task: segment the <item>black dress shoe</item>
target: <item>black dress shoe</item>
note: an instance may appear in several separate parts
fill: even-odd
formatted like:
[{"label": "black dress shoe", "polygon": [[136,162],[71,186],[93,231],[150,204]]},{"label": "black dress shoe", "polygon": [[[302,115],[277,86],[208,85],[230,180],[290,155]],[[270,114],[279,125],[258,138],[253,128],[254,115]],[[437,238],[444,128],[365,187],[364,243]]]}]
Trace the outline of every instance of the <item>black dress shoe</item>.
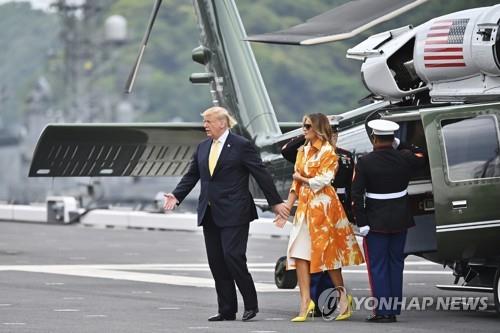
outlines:
[{"label": "black dress shoe", "polygon": [[221,315],[223,314],[218,314],[208,318],[208,321],[229,321],[237,319],[235,314],[229,316]]},{"label": "black dress shoe", "polygon": [[250,310],[245,310],[242,317],[242,321],[247,321],[255,317],[259,310],[258,308]]},{"label": "black dress shoe", "polygon": [[372,315],[367,318],[366,319],[367,322],[382,323],[389,323],[396,322],[396,316],[394,315],[374,315],[376,314]]}]

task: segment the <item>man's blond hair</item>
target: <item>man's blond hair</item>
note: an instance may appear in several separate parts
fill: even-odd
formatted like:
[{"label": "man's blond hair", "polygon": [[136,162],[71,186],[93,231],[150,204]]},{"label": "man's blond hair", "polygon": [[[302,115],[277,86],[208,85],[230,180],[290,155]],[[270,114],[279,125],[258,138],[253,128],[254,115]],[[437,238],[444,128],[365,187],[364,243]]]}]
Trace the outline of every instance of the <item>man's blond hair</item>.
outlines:
[{"label": "man's blond hair", "polygon": [[209,108],[202,113],[200,114],[204,117],[208,115],[215,115],[217,119],[221,120],[225,120],[226,122],[227,127],[230,128],[234,127],[237,123],[237,122],[233,116],[229,113],[227,109],[218,106],[214,106],[214,107]]}]

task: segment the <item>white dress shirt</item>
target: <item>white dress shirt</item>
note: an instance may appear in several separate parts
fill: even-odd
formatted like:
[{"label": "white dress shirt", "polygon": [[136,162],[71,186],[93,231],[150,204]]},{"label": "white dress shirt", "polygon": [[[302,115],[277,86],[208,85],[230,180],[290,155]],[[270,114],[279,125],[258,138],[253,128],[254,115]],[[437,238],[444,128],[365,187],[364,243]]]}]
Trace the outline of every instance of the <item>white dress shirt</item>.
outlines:
[{"label": "white dress shirt", "polygon": [[226,141],[229,134],[229,129],[225,129],[227,130],[217,139],[212,141],[218,141],[220,144],[220,148],[218,152],[217,159],[218,161],[218,159]]}]

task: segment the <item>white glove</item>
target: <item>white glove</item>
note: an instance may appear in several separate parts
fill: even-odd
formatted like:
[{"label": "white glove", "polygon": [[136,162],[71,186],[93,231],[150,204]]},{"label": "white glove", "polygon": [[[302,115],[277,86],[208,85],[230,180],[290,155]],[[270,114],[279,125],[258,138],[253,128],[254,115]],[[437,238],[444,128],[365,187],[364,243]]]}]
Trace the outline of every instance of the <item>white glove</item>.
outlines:
[{"label": "white glove", "polygon": [[367,224],[367,226],[360,227],[359,229],[359,233],[362,237],[366,237],[370,230],[370,228]]},{"label": "white glove", "polygon": [[396,138],[394,138],[394,140],[392,144],[392,146],[395,150],[396,149],[399,147],[400,143],[400,139]]}]

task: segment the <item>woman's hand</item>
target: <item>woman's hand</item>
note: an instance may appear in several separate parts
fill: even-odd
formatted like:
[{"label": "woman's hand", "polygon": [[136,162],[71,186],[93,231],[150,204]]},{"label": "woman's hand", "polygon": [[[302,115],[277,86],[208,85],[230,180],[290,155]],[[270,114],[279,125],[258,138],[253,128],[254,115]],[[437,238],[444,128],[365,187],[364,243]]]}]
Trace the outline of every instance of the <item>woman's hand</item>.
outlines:
[{"label": "woman's hand", "polygon": [[309,185],[309,178],[303,177],[299,172],[295,172],[292,176],[293,179],[300,182],[304,185]]},{"label": "woman's hand", "polygon": [[281,229],[282,228],[283,228],[287,221],[287,220],[279,216],[277,216],[274,221],[274,223],[277,227]]},{"label": "woman's hand", "polygon": [[295,171],[292,177],[295,180],[303,182],[303,178],[304,179],[299,172]]}]

